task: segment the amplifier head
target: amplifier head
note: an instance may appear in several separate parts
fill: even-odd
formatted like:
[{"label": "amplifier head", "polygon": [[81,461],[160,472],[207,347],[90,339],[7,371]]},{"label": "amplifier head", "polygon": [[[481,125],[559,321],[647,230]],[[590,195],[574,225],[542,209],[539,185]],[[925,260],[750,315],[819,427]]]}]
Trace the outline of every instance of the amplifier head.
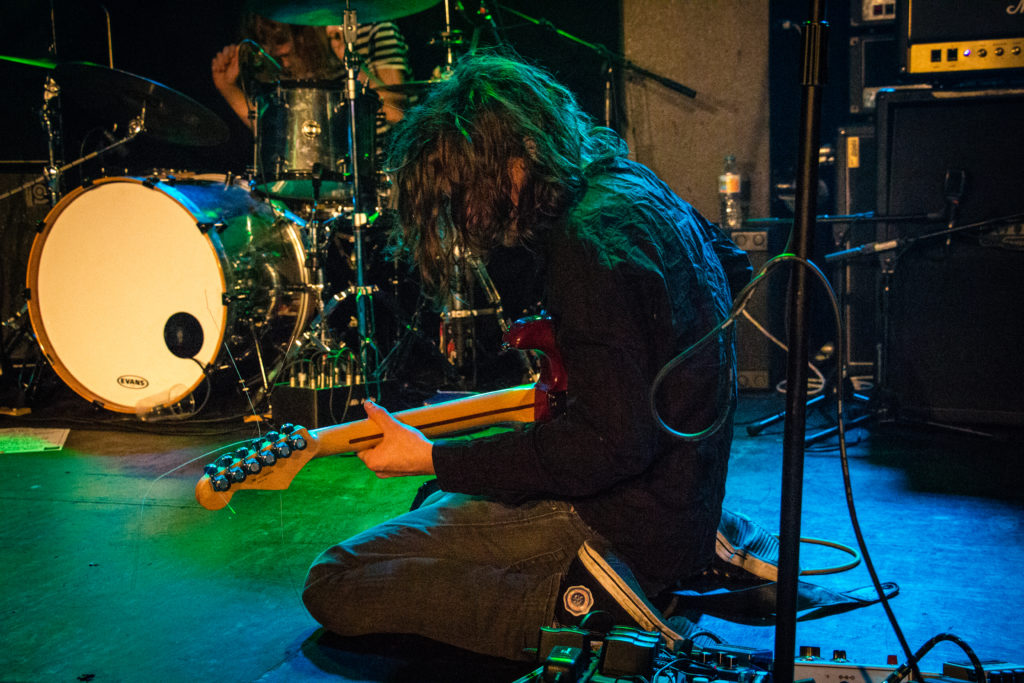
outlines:
[{"label": "amplifier head", "polygon": [[994,75],[1012,74],[1016,77],[1024,77],[1024,0],[973,0],[967,3],[960,0],[899,0],[897,11],[897,38],[899,43],[900,71],[904,76],[947,80],[952,77],[982,78]]}]

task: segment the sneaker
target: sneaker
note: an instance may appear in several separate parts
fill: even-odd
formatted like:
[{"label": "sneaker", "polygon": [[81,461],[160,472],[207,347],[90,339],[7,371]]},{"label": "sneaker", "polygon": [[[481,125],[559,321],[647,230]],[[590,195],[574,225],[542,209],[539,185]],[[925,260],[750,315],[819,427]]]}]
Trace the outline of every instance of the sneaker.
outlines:
[{"label": "sneaker", "polygon": [[628,566],[607,549],[595,541],[586,541],[579,549],[563,581],[560,599],[556,609],[556,619],[563,625],[587,625],[593,621],[595,613],[605,612],[617,626],[632,626],[647,631],[659,633],[665,641],[667,648],[673,652],[687,640],[685,636],[667,623],[646,597]]}]

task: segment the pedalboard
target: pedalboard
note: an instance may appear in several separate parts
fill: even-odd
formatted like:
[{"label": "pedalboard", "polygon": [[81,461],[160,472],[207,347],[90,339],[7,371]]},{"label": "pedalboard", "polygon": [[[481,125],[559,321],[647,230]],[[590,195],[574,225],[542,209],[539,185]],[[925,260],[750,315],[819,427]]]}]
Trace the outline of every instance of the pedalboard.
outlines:
[{"label": "pedalboard", "polygon": [[[622,626],[616,626],[604,633],[572,627],[541,628],[536,651],[539,668],[512,683],[612,683],[625,680],[659,683],[772,683],[773,650],[720,643],[697,646],[686,640],[674,653],[663,647],[658,633]],[[818,647],[801,646],[794,661],[793,680],[820,683],[884,683],[902,668],[897,654],[887,655],[885,663],[865,663],[849,660],[844,650],[833,650],[831,659],[823,658]],[[979,665],[984,677],[979,681],[977,668],[971,661],[946,661],[941,673],[921,671],[923,683],[1024,683],[1024,666],[996,660],[982,660]],[[909,677],[900,677],[899,681],[909,681]]]},{"label": "pedalboard", "polygon": [[968,661],[961,661],[947,662],[943,664],[943,677],[976,683],[1019,683],[1024,680],[1024,665],[992,660],[981,660],[981,666],[984,676],[983,681],[978,681],[974,665]]},{"label": "pedalboard", "polygon": [[[871,663],[855,662],[848,659],[845,650],[834,650],[831,659],[825,659],[820,656],[820,649],[816,647],[802,646],[798,657],[794,661],[794,680],[814,679],[815,683],[883,683],[898,667],[898,659],[896,655],[889,655],[884,663]],[[922,672],[928,678],[939,675],[934,673],[926,674]]]},{"label": "pedalboard", "polygon": [[[845,651],[834,650],[831,659],[821,658],[819,648],[809,647],[800,647],[800,656],[794,661],[794,680],[814,679],[815,683],[884,683],[888,677],[896,671],[899,665],[897,655],[888,655],[886,663],[862,663],[848,660]],[[979,683],[975,669],[969,661],[944,662],[941,673],[920,671],[925,683]],[[981,683],[1021,683],[1024,679],[1024,665],[992,660],[981,660],[984,679]]]}]

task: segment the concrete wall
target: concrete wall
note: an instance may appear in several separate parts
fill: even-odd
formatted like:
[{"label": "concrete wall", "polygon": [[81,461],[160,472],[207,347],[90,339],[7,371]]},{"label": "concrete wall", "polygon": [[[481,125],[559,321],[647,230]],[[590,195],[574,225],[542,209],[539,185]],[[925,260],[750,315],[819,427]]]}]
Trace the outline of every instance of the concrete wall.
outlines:
[{"label": "concrete wall", "polygon": [[749,185],[750,198],[749,217],[769,215],[769,109],[768,74],[769,2],[754,0],[622,0],[624,54],[633,64],[698,91],[693,99],[626,70],[623,77],[627,122],[623,131],[637,160],[649,166],[685,199],[712,220],[718,221],[717,179],[726,154],[734,154]]}]

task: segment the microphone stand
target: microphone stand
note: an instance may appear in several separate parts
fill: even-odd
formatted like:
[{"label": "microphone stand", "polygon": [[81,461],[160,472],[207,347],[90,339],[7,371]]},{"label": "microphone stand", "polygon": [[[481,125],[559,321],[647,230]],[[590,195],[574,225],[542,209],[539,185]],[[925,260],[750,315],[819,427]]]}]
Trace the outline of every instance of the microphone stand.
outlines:
[{"label": "microphone stand", "polygon": [[[901,237],[891,240],[872,242],[836,252],[829,253],[824,256],[825,262],[832,262],[843,261],[866,255],[889,251],[911,245],[919,241],[928,240],[936,238],[948,238],[957,233],[973,229],[990,227],[1002,223],[1013,223],[1024,219],[1024,213],[1020,213],[970,224],[955,226],[952,219],[943,229],[909,238]],[[891,222],[895,219],[904,217],[883,217],[871,219],[880,222]],[[935,220],[935,214],[927,214],[926,218]]]},{"label": "microphone stand", "polygon": [[[785,423],[780,515],[780,536],[773,683],[792,683],[794,678],[803,478],[804,436],[806,429],[806,415],[809,297],[807,268],[798,267],[793,274],[793,284],[788,301],[788,337],[790,341],[787,370],[786,419]],[[809,261],[812,255],[817,195],[822,87],[826,80],[828,24],[825,20],[825,0],[809,0],[809,18],[803,30],[801,115],[794,226],[790,240],[795,256]]]}]

